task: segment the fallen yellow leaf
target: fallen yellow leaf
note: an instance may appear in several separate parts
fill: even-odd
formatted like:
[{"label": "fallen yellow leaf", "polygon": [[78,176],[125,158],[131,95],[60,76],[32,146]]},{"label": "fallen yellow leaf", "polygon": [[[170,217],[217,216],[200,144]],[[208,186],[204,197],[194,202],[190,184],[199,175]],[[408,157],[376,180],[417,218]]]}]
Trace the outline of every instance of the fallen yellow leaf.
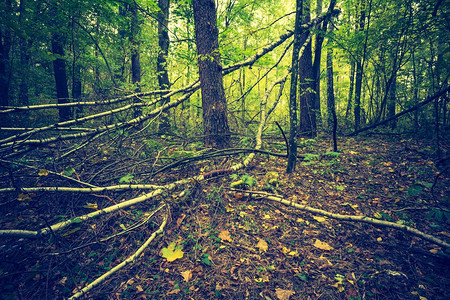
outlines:
[{"label": "fallen yellow leaf", "polygon": [[320,241],[321,240],[317,239],[316,240],[314,244],[315,247],[322,250],[332,250],[335,249],[328,244],[328,243]]},{"label": "fallen yellow leaf", "polygon": [[220,241],[226,241],[233,242],[233,241],[228,230],[223,230],[219,233],[218,237],[222,240]]},{"label": "fallen yellow leaf", "polygon": [[182,252],[183,246],[181,245],[176,245],[176,243],[175,242],[171,242],[168,247],[161,250],[162,254],[161,256],[167,259],[168,262],[170,262],[183,257],[184,253],[183,250]]},{"label": "fallen yellow leaf", "polygon": [[188,271],[181,272],[181,274],[183,277],[185,282],[188,282],[192,277],[192,270],[186,270]]},{"label": "fallen yellow leaf", "polygon": [[85,208],[93,209],[94,210],[98,210],[98,204],[96,203],[91,203],[87,202],[86,205],[82,206]]},{"label": "fallen yellow leaf", "polygon": [[17,198],[18,201],[32,200],[32,199],[29,195],[29,194],[20,193]]},{"label": "fallen yellow leaf", "polygon": [[259,248],[260,252],[267,252],[268,248],[268,245],[266,241],[262,239],[259,239],[258,244],[257,242],[256,248]]},{"label": "fallen yellow leaf", "polygon": [[279,300],[289,300],[290,296],[291,296],[296,293],[292,290],[286,290],[278,288],[276,288],[276,295]]},{"label": "fallen yellow leaf", "polygon": [[323,222],[327,220],[325,219],[327,218],[318,216],[313,216],[314,219],[319,222]]},{"label": "fallen yellow leaf", "polygon": [[37,174],[40,176],[47,176],[49,175],[49,171],[45,169],[40,169],[39,173]]}]

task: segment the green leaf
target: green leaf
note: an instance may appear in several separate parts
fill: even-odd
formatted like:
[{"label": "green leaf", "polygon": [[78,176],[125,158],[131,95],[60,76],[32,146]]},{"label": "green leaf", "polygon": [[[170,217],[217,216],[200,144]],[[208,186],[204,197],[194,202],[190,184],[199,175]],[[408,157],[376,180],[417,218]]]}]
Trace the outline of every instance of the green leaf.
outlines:
[{"label": "green leaf", "polygon": [[255,178],[246,174],[244,174],[241,178],[244,182],[247,185],[251,187],[255,185],[254,184],[258,181]]},{"label": "green leaf", "polygon": [[126,175],[120,178],[119,183],[129,183],[133,180],[134,176],[130,174]]},{"label": "green leaf", "polygon": [[318,160],[320,159],[320,155],[316,154],[306,153],[304,156],[304,160],[307,161]]},{"label": "green leaf", "polygon": [[423,191],[422,187],[421,187],[418,185],[413,185],[415,186],[411,186],[407,191],[410,196],[415,196],[422,193]]},{"label": "green leaf", "polygon": [[323,155],[336,158],[340,156],[340,153],[338,152],[329,151],[327,152]]},{"label": "green leaf", "polygon": [[211,260],[208,258],[211,257],[207,254],[204,254],[202,260],[202,262],[209,266],[212,264]]},{"label": "green leaf", "polygon": [[338,185],[336,187],[337,192],[338,191],[342,191],[346,188],[344,186]]},{"label": "green leaf", "polygon": [[295,275],[300,279],[305,282],[309,279],[308,278],[306,274],[298,273]]},{"label": "green leaf", "polygon": [[433,187],[433,183],[426,182],[422,181],[418,181],[417,184],[421,185],[427,188],[431,188]]},{"label": "green leaf", "polygon": [[63,171],[63,175],[70,177],[71,176],[75,173],[75,169],[73,168],[67,167],[69,168],[67,168]]}]

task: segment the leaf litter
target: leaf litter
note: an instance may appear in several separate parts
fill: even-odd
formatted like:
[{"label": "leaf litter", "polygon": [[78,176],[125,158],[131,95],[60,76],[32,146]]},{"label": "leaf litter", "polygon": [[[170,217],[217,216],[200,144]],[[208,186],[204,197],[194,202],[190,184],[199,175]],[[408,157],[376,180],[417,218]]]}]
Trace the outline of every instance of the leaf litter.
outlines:
[{"label": "leaf litter", "polygon": [[[383,229],[360,223],[351,223],[313,215],[266,200],[249,199],[240,192],[227,192],[234,179],[224,176],[193,187],[188,195],[174,203],[171,216],[174,221],[168,225],[165,234],[149,247],[135,266],[118,273],[90,296],[107,298],[178,299],[387,299],[444,299],[449,288],[449,260],[442,255],[446,250],[399,231]],[[237,175],[247,183],[240,188],[252,191],[265,191],[280,195],[295,202],[336,213],[373,216],[379,219],[405,223],[448,240],[450,235],[447,215],[437,208],[448,207],[448,177],[442,175],[433,188],[438,171],[430,158],[417,155],[416,151],[406,150],[413,148],[418,151],[428,145],[406,141],[387,141],[374,138],[342,139],[340,155],[319,155],[327,152],[328,146],[325,142],[314,141],[304,153],[312,153],[306,163],[298,165],[296,173],[285,175],[285,159],[259,156],[251,167]],[[37,273],[32,277],[17,276],[16,281],[9,282],[11,289],[20,289],[24,296],[45,295],[46,284],[53,298],[68,297],[64,289],[73,290],[73,277],[80,287],[96,273],[113,266],[134,251],[156,226],[151,225],[115,238],[105,250],[94,245],[70,253],[66,256],[55,256],[53,263],[45,253],[56,251],[55,244],[36,248],[41,258],[33,264],[26,250],[19,254],[28,265],[23,266],[24,271],[53,269],[52,274]],[[85,241],[94,232],[99,234],[102,227],[114,228],[129,227],[130,214],[116,213],[102,226],[73,227],[64,238],[66,243],[78,244]],[[184,174],[159,174],[154,181],[183,177],[198,172],[197,168],[183,169]],[[103,207],[109,199],[86,200],[79,205],[81,209]],[[22,220],[32,220],[34,212],[30,211],[7,221],[13,227]],[[17,205],[33,203],[27,196],[19,195]],[[116,178],[129,181],[139,180],[138,176],[131,177],[126,173]],[[144,203],[133,208],[135,212],[146,209]],[[40,181],[51,176],[41,170]],[[0,272],[9,268],[2,262]],[[20,287],[21,281],[29,284]]]}]

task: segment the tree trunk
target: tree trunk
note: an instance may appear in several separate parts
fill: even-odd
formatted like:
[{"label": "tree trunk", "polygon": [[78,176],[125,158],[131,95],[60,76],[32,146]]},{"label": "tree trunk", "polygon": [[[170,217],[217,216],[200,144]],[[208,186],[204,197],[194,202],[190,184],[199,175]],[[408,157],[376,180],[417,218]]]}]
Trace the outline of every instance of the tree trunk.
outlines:
[{"label": "tree trunk", "polygon": [[[321,109],[320,86],[320,71],[322,48],[324,39],[328,26],[329,21],[331,16],[324,19],[323,24],[318,26],[318,33],[317,31],[315,42],[314,59],[312,67],[314,89],[315,93],[313,94],[314,100],[317,127],[321,127],[322,122]],[[317,0],[316,15],[319,16],[322,11],[322,0]],[[336,0],[331,0],[328,10],[329,13],[333,11],[336,4]]]},{"label": "tree trunk", "polygon": [[[356,67],[355,90],[355,94],[354,117],[355,119],[354,126],[356,132],[360,128],[361,114],[361,94],[362,86],[363,68],[364,54],[366,45],[365,44],[361,50],[362,57],[357,58]],[[359,31],[364,31],[365,19],[365,0],[361,0],[360,3],[360,12],[359,10],[360,16],[359,23],[358,27]]]},{"label": "tree trunk", "polygon": [[[314,90],[314,82],[312,60],[312,55],[311,42],[306,47],[302,55],[299,60],[300,96],[300,114],[299,135],[305,137],[314,138],[316,135],[316,122]],[[305,0],[303,3],[303,23],[306,23],[310,21],[310,0]],[[303,33],[301,38],[302,44],[306,39],[308,35],[307,33]]]},{"label": "tree trunk", "polygon": [[[169,46],[168,23],[169,18],[169,14],[170,0],[159,0],[158,5],[160,9],[157,16],[158,22],[158,42],[160,49],[158,54],[157,63],[157,72],[159,88],[162,90],[169,89],[170,85],[167,67],[167,58]],[[170,118],[169,111],[163,113],[162,118],[161,116],[160,130],[166,130],[170,128]],[[170,98],[168,98],[162,103],[162,105],[170,101]]]},{"label": "tree trunk", "polygon": [[[135,86],[135,92],[140,92],[141,73],[140,54],[140,42],[139,38],[140,28],[140,22],[139,20],[137,4],[133,3],[130,7],[131,19],[131,29],[130,27],[131,33],[130,39],[131,45],[131,68],[132,82]],[[134,108],[134,117],[136,118],[142,115],[142,108]],[[135,98],[133,102],[139,102],[142,100]]]},{"label": "tree trunk", "polygon": [[[395,73],[389,90],[388,104],[388,112],[387,117],[390,118],[394,116],[395,115],[396,105],[396,88],[397,84],[396,83],[397,79],[397,75]],[[390,124],[391,129],[395,129],[397,125],[397,119],[394,119]]]},{"label": "tree trunk", "polygon": [[[333,71],[333,66],[332,62],[333,58],[333,48],[329,43],[327,50],[327,61],[326,59],[327,67],[327,99],[328,121],[328,128],[332,130],[333,142],[333,151],[337,152],[337,120],[335,102],[334,92]],[[331,25],[329,30],[331,31],[333,27]]]},{"label": "tree trunk", "polygon": [[353,95],[354,87],[355,71],[355,67],[356,65],[354,59],[351,59],[350,68],[350,76],[349,81],[350,79],[349,91],[347,103],[347,106],[345,118],[347,121],[349,118],[350,112],[352,109]]},{"label": "tree trunk", "polygon": [[291,173],[295,170],[297,150],[297,93],[299,69],[299,53],[302,46],[302,32],[301,27],[303,15],[303,0],[296,0],[296,12],[294,34],[294,39],[292,59],[291,70],[291,79],[290,92],[289,109],[290,131],[288,155],[288,162],[286,172]]},{"label": "tree trunk", "polygon": [[[8,67],[9,65],[9,56],[11,45],[11,34],[6,25],[4,28],[0,28],[0,106],[8,106],[9,104],[8,99],[9,95],[10,71]],[[6,0],[6,5],[7,13],[10,13],[11,7],[11,0]],[[4,16],[1,17],[4,18]]]},{"label": "tree trunk", "polygon": [[227,104],[223,87],[222,68],[221,64],[218,40],[218,31],[217,27],[215,1],[213,0],[193,0],[193,6],[199,70],[200,85],[202,98],[203,120],[203,124],[205,139],[205,144],[219,148],[225,148],[230,146],[230,133],[227,115]]},{"label": "tree trunk", "polygon": [[140,25],[138,15],[137,4],[133,4],[130,8],[131,12],[131,48],[132,46],[131,53],[131,63],[132,83],[137,85],[137,92],[140,92],[139,84],[141,81],[141,76],[140,53],[140,43],[139,39]]},{"label": "tree trunk", "polygon": [[[64,57],[63,39],[59,34],[55,33],[52,37],[52,48],[53,54],[57,55],[57,58],[53,62],[54,74],[58,104],[68,103],[68,98],[69,98],[67,78],[66,71],[66,63]],[[59,121],[65,121],[71,119],[71,111],[69,107],[59,107]]]}]

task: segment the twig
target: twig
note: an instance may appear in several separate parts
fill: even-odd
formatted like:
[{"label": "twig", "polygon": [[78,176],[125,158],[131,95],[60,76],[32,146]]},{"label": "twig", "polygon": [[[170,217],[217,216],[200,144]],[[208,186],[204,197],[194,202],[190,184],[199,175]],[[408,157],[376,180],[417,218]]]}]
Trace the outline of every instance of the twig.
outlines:
[{"label": "twig", "polygon": [[164,217],[163,221],[157,231],[153,232],[151,236],[147,240],[134,254],[104,274],[70,297],[68,300],[77,299],[83,296],[95,287],[102,283],[108,278],[120,270],[127,265],[134,263],[143,252],[148,246],[156,237],[158,235],[162,234],[167,223],[168,217],[168,213]]}]

